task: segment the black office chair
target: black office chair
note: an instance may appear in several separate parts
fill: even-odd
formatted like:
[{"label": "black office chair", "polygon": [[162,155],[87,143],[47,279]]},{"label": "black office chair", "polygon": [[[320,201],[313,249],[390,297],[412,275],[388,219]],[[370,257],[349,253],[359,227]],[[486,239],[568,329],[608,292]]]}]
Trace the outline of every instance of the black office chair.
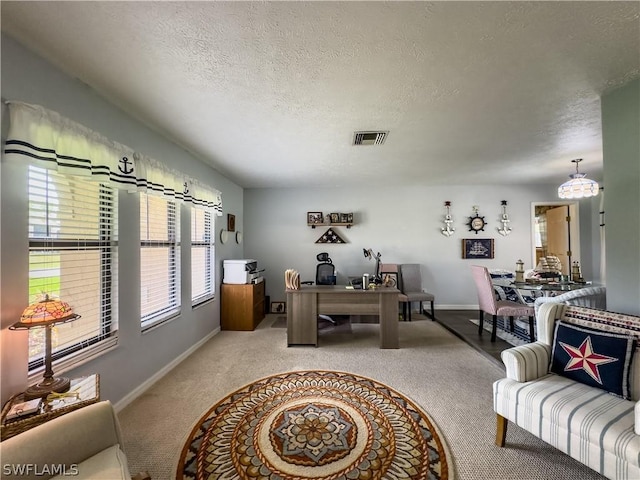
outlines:
[{"label": "black office chair", "polygon": [[[315,283],[318,285],[336,285],[335,267],[327,252],[322,252],[317,255],[317,261],[319,262],[316,268],[316,278]],[[335,325],[337,322],[329,316],[321,314],[320,313],[319,318],[327,321]],[[314,281],[305,281],[300,284],[305,284],[312,285]]]},{"label": "black office chair", "polygon": [[[336,285],[335,267],[327,252],[321,252],[317,256],[318,263],[316,267],[316,276],[315,283],[318,285]],[[300,283],[302,284],[312,285],[314,281],[304,281]]]},{"label": "black office chair", "polygon": [[317,260],[322,263],[319,263],[316,268],[316,285],[336,285],[336,281],[335,268],[330,257],[329,257],[328,253],[324,252],[317,255]]}]

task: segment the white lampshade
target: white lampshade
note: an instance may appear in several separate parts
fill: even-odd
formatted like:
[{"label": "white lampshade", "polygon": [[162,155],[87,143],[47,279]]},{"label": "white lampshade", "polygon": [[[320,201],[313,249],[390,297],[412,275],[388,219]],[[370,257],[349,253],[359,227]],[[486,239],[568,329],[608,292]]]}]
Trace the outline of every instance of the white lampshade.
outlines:
[{"label": "white lampshade", "polygon": [[562,199],[577,199],[597,196],[599,191],[599,186],[596,181],[586,178],[586,175],[578,172],[578,163],[583,159],[576,159],[571,161],[576,163],[576,173],[570,175],[571,180],[564,183],[558,188],[558,196]]}]

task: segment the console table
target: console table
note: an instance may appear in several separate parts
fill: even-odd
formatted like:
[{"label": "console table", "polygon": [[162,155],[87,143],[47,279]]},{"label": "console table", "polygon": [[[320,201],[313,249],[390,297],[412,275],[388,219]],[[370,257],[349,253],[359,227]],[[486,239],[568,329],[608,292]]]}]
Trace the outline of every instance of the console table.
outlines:
[{"label": "console table", "polygon": [[85,377],[71,379],[71,383],[69,392],[77,392],[77,397],[70,396],[43,402],[42,410],[31,415],[8,420],[7,421],[6,416],[13,404],[24,401],[23,393],[18,394],[9,399],[3,408],[0,417],[0,440],[4,440],[59,416],[99,401],[100,397],[99,374],[93,374]]},{"label": "console table", "polygon": [[378,315],[380,320],[380,348],[399,348],[398,329],[398,296],[399,292],[396,288],[382,287],[366,290],[348,289],[344,286],[325,285],[315,286],[303,286],[299,289],[295,290],[286,289],[287,303],[287,345],[318,345],[317,320],[319,314],[334,315],[340,314],[347,315]]}]

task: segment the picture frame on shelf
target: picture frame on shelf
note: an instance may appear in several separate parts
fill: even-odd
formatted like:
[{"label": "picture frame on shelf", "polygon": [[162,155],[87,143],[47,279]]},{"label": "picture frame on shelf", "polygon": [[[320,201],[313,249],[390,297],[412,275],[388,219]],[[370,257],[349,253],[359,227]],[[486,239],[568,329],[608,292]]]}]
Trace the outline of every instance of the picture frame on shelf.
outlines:
[{"label": "picture frame on shelf", "polygon": [[307,223],[310,224],[322,224],[323,222],[323,216],[322,212],[307,212]]},{"label": "picture frame on shelf", "polygon": [[462,239],[462,259],[494,259],[494,239],[490,238],[484,239]]},{"label": "picture frame on shelf", "polygon": [[340,223],[348,223],[348,214],[346,213],[341,213],[340,216]]},{"label": "picture frame on shelf", "polygon": [[272,301],[270,305],[270,312],[273,313],[286,313],[286,302],[278,301]]},{"label": "picture frame on shelf", "polygon": [[228,214],[227,217],[227,231],[231,232],[235,232],[235,215],[231,214]]},{"label": "picture frame on shelf", "polygon": [[380,273],[382,284],[383,286],[388,287],[395,288],[399,288],[398,279],[398,273],[396,272],[382,272]]},{"label": "picture frame on shelf", "polygon": [[354,213],[351,212],[347,213],[347,223],[353,223],[353,214]]},{"label": "picture frame on shelf", "polygon": [[330,219],[331,223],[340,223],[340,219],[341,217],[340,213],[331,213],[330,215]]}]

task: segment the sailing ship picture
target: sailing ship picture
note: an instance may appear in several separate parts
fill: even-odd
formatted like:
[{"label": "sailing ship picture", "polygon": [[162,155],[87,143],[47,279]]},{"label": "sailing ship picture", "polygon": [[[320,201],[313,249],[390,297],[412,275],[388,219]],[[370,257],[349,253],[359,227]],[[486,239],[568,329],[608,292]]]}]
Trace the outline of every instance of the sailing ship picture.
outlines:
[{"label": "sailing ship picture", "polygon": [[462,239],[462,259],[490,259],[494,258],[494,239]]}]

